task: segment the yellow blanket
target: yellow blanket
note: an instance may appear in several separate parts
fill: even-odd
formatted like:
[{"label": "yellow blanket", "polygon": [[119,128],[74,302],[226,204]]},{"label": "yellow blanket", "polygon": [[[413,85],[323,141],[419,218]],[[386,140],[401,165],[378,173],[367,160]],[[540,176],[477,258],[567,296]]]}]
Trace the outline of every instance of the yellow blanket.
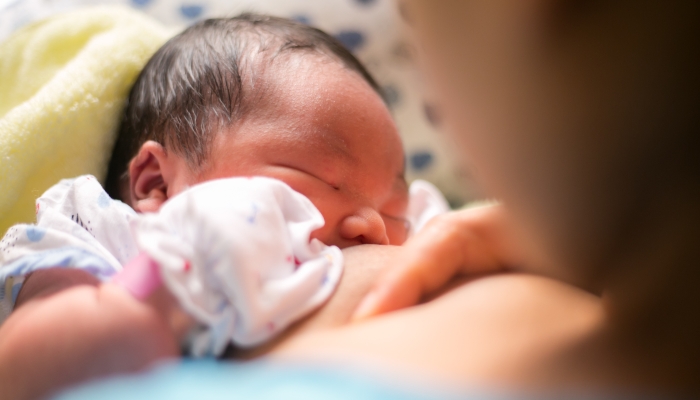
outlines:
[{"label": "yellow blanket", "polygon": [[61,179],[91,173],[100,179],[104,178],[121,112],[130,88],[146,61],[167,40],[171,32],[147,17],[125,8],[111,6],[92,8],[55,16],[21,29],[0,45],[0,237],[11,224],[34,221],[34,200],[49,187]]}]

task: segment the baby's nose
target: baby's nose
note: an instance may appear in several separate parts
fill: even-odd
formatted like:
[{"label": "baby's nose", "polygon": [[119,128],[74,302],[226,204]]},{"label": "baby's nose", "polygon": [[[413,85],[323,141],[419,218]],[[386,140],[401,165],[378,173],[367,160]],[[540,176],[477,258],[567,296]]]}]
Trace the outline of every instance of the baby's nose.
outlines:
[{"label": "baby's nose", "polygon": [[387,245],[389,243],[384,222],[381,216],[377,211],[370,208],[364,208],[344,218],[340,226],[340,235],[343,239],[358,241],[363,244],[376,244]]}]

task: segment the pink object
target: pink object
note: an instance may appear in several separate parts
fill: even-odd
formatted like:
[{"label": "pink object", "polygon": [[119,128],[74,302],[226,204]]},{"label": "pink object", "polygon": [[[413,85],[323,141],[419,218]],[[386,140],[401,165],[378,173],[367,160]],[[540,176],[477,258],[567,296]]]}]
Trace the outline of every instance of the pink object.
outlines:
[{"label": "pink object", "polygon": [[110,282],[123,287],[133,295],[137,300],[143,300],[147,297],[162,285],[162,280],[159,269],[158,264],[145,253],[141,253],[124,266],[123,270],[119,273],[112,277]]}]

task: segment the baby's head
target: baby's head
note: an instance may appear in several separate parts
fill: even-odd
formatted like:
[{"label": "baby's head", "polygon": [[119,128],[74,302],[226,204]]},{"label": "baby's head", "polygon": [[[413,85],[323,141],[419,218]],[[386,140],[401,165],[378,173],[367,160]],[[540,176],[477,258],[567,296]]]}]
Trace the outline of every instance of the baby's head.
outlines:
[{"label": "baby's head", "polygon": [[156,211],[168,198],[197,183],[218,178],[240,176],[265,176],[280,179],[309,198],[324,216],[326,224],[312,235],[325,243],[346,247],[361,243],[402,244],[406,235],[407,186],[404,177],[404,157],[400,138],[376,83],[361,64],[333,38],[319,30],[285,19],[247,14],[235,18],[208,20],[194,25],[165,44],[147,64],[133,87],[110,165],[106,187],[111,196],[124,200],[140,212]]}]

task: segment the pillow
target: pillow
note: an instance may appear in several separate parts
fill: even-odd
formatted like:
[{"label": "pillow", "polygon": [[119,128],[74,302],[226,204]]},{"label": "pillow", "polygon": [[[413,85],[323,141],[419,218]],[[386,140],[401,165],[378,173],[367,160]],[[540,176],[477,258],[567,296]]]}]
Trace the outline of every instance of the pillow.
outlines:
[{"label": "pillow", "polygon": [[[244,11],[260,12],[290,18],[316,26],[332,34],[342,42],[364,63],[383,88],[403,139],[406,152],[408,180],[424,179],[432,182],[443,192],[453,208],[478,197],[478,190],[466,172],[453,159],[449,142],[440,132],[438,115],[421,90],[421,81],[413,59],[413,50],[394,1],[378,0],[101,0],[102,3],[117,4],[142,11],[174,30],[179,30],[200,19],[235,15]],[[31,217],[30,210],[35,198],[47,187],[58,180],[83,174],[91,174],[102,177],[108,161],[105,155],[113,141],[115,117],[121,100],[146,59],[167,37],[163,29],[132,13],[121,11],[118,15],[130,15],[135,23],[114,15],[113,25],[93,29],[82,23],[73,26],[68,17],[58,17],[32,28],[30,34],[41,39],[52,46],[85,46],[93,55],[103,51],[106,56],[103,63],[94,65],[95,69],[77,79],[88,79],[94,90],[100,90],[101,82],[106,86],[115,85],[124,90],[109,99],[98,99],[99,106],[79,108],[66,116],[63,110],[72,108],[53,109],[63,122],[56,124],[47,124],[48,114],[33,127],[24,126],[34,132],[33,137],[22,136],[27,154],[7,161],[7,151],[0,153],[0,189],[10,190],[0,195],[0,229],[6,229],[10,222],[28,221]],[[56,13],[93,4],[95,0],[6,0],[6,7],[0,10],[0,40],[22,24]],[[73,129],[65,118],[77,118],[78,112],[85,112],[93,117],[92,135],[76,135],[70,137],[81,138],[71,142],[76,151],[71,154],[64,145],[56,149],[57,155],[48,158],[48,148],[58,144],[40,138],[36,131],[58,130],[56,138]],[[79,105],[82,96],[86,106],[97,94],[73,92],[72,101]],[[92,38],[70,42],[70,36],[80,29],[87,29],[81,35]],[[25,163],[32,159],[37,161],[33,168],[17,168],[18,159]],[[119,75],[99,70],[103,66],[123,68]],[[0,121],[0,145],[7,144],[5,126]],[[8,44],[0,46],[1,65],[4,65]],[[15,48],[24,46],[15,36],[12,40]],[[0,68],[0,80],[16,79],[6,77],[4,70]],[[98,49],[94,43],[93,39],[106,47]],[[66,32],[61,32],[60,23],[66,26]],[[6,112],[0,105],[0,118]],[[132,44],[140,49],[130,52]],[[135,32],[144,28],[144,36]],[[59,44],[66,39],[72,44]],[[16,146],[10,151],[21,151]],[[106,13],[103,18],[113,18]],[[106,132],[103,137],[96,132]],[[47,51],[44,57],[52,57]],[[5,92],[4,84],[0,96]]]}]

